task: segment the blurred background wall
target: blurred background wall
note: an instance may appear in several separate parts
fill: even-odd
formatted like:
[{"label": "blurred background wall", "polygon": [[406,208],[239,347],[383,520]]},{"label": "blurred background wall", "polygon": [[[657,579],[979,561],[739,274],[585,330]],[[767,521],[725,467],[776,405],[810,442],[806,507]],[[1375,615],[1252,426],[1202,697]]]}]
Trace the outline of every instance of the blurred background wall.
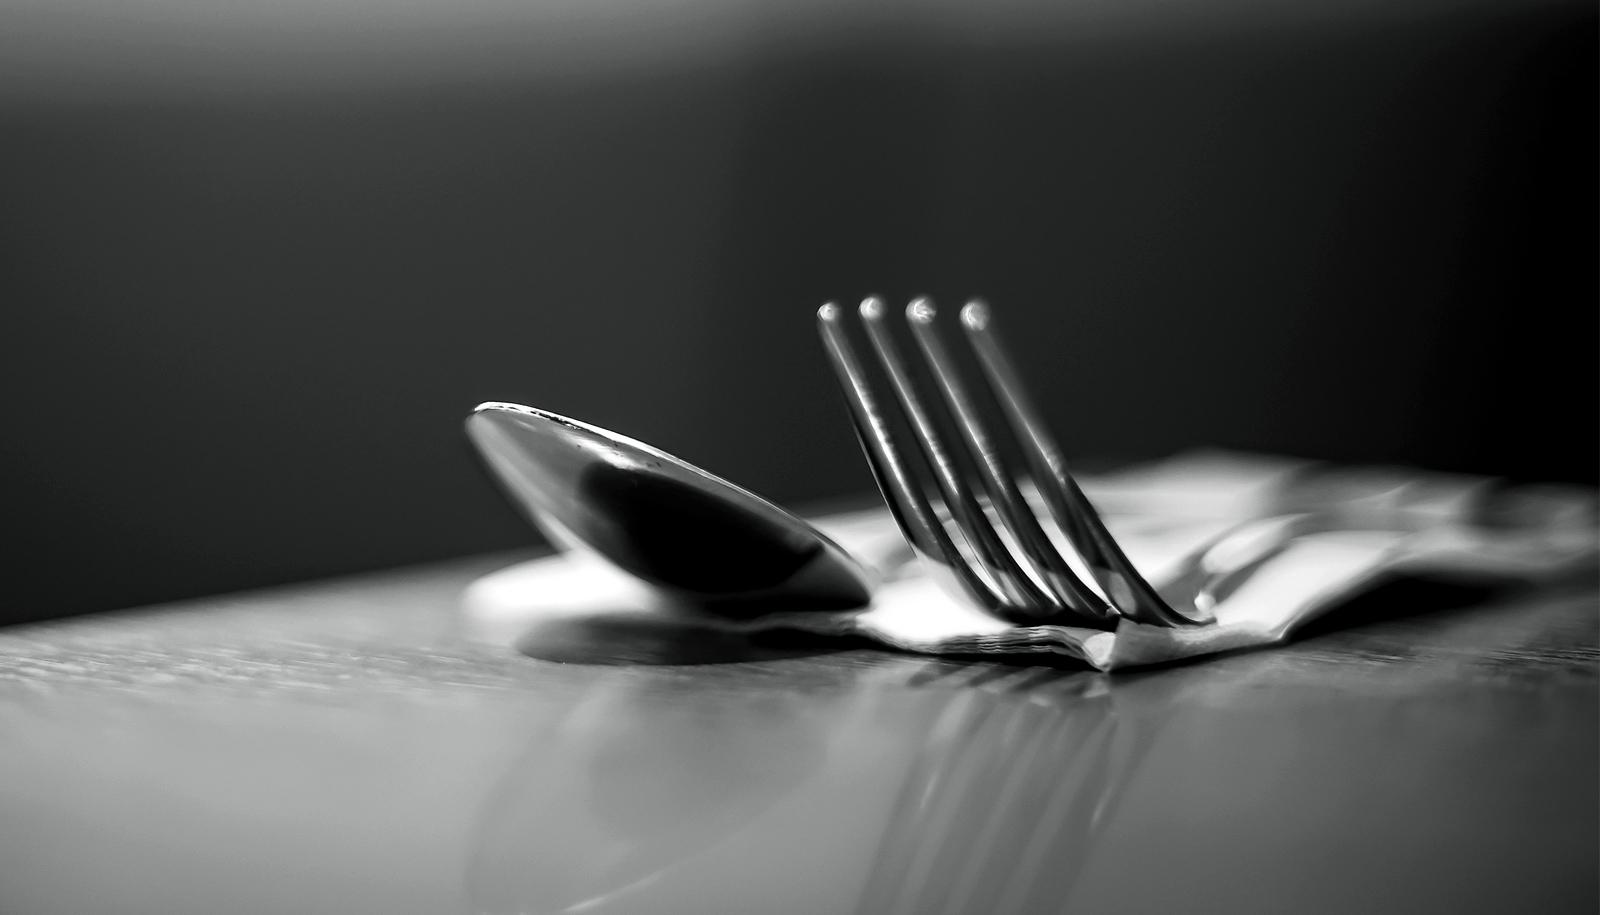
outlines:
[{"label": "blurred background wall", "polygon": [[1596,15],[1593,2],[1440,0],[1288,4],[1258,0],[1032,0],[768,3],[751,0],[274,0],[0,0],[0,303],[4,304],[3,522],[11,547],[0,620],[43,618],[516,546],[535,539],[483,477],[459,430],[479,400],[519,400],[650,440],[784,503],[871,490],[811,325],[826,298],[987,295],[1073,455],[1136,459],[1203,444],[1540,479],[1593,481],[1596,474]]}]

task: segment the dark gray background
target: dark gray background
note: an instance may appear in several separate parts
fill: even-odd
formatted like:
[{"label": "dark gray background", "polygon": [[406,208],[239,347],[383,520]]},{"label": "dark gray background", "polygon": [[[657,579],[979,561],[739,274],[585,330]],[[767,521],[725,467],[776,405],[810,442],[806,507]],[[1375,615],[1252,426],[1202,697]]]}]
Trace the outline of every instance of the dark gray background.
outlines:
[{"label": "dark gray background", "polygon": [[1592,3],[1206,4],[999,3],[983,12],[937,3],[787,5],[700,0],[670,6],[472,3],[422,14],[376,0],[281,4],[251,13],[185,0],[0,5],[0,301],[5,304],[4,532],[11,544],[0,622],[104,609],[513,546],[534,538],[485,480],[459,430],[476,401],[515,399],[645,438],[785,503],[866,492],[871,486],[812,330],[813,309],[827,298],[987,295],[1073,455],[1130,459],[1205,444],[1539,479],[1596,478],[1596,16]]}]

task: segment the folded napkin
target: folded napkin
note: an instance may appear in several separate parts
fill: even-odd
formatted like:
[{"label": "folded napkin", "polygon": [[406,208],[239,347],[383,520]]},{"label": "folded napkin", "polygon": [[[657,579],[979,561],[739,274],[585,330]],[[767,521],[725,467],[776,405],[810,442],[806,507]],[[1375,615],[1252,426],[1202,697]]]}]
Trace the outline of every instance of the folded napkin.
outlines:
[{"label": "folded napkin", "polygon": [[563,554],[510,566],[475,581],[462,597],[466,618],[477,633],[498,639],[553,620],[631,614],[738,632],[783,629],[868,638],[895,649],[937,655],[1026,655],[1076,658],[1097,669],[1113,670],[1283,642],[1298,628],[1387,577],[1406,574],[1494,581],[1538,581],[1594,567],[1600,548],[1593,491],[1574,487],[1507,487],[1488,479],[1379,468],[1335,469],[1287,459],[1204,451],[1082,482],[1130,558],[1159,589],[1193,550],[1250,521],[1292,513],[1314,513],[1323,520],[1316,532],[1299,536],[1253,572],[1214,609],[1214,623],[1175,630],[1122,620],[1111,630],[1055,625],[1021,625],[1000,619],[946,593],[906,555],[904,543],[886,510],[815,517],[817,526],[887,578],[867,606],[847,611],[775,613],[737,621],[673,604],[621,572],[585,555]]}]

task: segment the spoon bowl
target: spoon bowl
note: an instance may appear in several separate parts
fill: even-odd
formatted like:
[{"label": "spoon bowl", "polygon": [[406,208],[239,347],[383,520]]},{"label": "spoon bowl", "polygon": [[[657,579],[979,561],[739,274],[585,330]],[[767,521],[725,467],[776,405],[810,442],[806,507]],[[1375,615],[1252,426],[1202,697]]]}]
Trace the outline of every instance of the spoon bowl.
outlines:
[{"label": "spoon bowl", "polygon": [[806,521],[736,485],[651,446],[608,430],[532,407],[494,401],[479,405],[465,423],[467,434],[509,496],[557,547],[593,554],[669,596],[723,615],[748,616],[783,610],[838,610],[864,605],[870,598],[873,576],[848,553]]}]

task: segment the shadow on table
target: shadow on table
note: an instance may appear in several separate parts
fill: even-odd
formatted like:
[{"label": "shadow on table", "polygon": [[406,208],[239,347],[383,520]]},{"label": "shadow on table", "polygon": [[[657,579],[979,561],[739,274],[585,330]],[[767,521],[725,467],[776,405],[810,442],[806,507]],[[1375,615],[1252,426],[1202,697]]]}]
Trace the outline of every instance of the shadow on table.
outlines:
[{"label": "shadow on table", "polygon": [[857,637],[843,638],[796,632],[741,633],[700,625],[683,620],[628,611],[611,614],[561,618],[535,624],[520,635],[514,643],[517,650],[530,658],[561,663],[600,666],[649,666],[734,664],[833,654],[868,647],[874,643]]}]

